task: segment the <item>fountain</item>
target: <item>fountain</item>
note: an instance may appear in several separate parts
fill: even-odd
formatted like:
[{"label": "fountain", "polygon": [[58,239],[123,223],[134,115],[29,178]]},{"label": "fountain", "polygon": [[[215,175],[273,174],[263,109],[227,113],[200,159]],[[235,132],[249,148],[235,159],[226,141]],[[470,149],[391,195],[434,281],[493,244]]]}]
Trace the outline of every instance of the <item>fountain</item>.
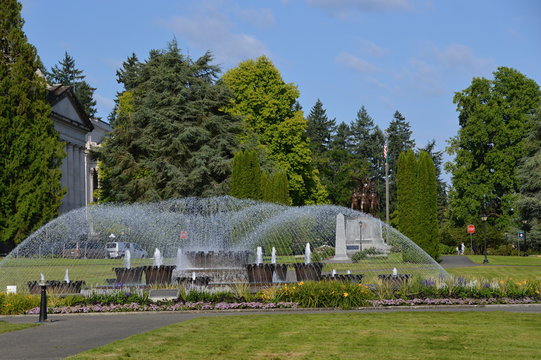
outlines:
[{"label": "fountain", "polygon": [[311,263],[311,252],[310,245],[308,242],[305,247],[305,256],[304,254],[305,263],[306,265]]},{"label": "fountain", "polygon": [[[427,277],[449,276],[445,270],[409,239],[377,219],[348,208],[326,205],[291,207],[248,200],[240,200],[225,196],[214,198],[189,198],[152,203],[121,205],[110,204],[94,205],[72,211],[53,220],[28,237],[0,262],[0,291],[5,291],[7,285],[18,285],[23,288],[41,272],[52,278],[63,279],[65,267],[77,272],[77,277],[90,281],[89,286],[105,286],[108,282],[107,270],[115,267],[116,283],[140,285],[142,277],[127,278],[124,274],[135,269],[171,267],[175,277],[191,279],[192,272],[196,272],[196,277],[211,277],[210,285],[217,285],[248,282],[246,264],[257,264],[255,249],[259,247],[270,252],[270,264],[259,263],[274,268],[274,280],[285,281],[287,265],[277,263],[272,254],[279,254],[283,258],[299,258],[296,268],[308,268],[316,274],[310,277],[296,272],[298,281],[309,278],[317,280],[324,264],[331,271],[331,266],[320,262],[319,249],[336,249],[337,215],[341,214],[346,219],[369,218],[390,248],[386,255],[365,260],[350,269],[363,272],[368,279],[375,279],[380,274],[390,274],[393,268],[407,268],[409,274]],[[149,252],[158,248],[161,255],[148,259],[137,259],[137,266],[128,263],[128,259],[124,258],[124,267],[116,259],[80,259],[66,256],[66,249],[104,249],[110,240],[109,235],[123,233],[126,240]],[[347,235],[343,245],[348,256],[349,239]],[[187,239],[178,235],[184,232],[191,234]],[[152,277],[149,273],[146,277],[147,283]],[[134,251],[130,260],[134,263]],[[346,264],[341,269],[348,270]]]},{"label": "fountain", "polygon": [[273,283],[273,275],[275,267],[275,264],[263,264],[263,252],[262,247],[258,246],[256,250],[256,260],[255,264],[247,264],[246,269],[249,283]]},{"label": "fountain", "polygon": [[130,269],[131,267],[131,252],[128,248],[125,252],[124,262],[124,266],[126,269]]},{"label": "fountain", "polygon": [[304,255],[304,263],[297,263],[293,264],[296,273],[297,281],[317,281],[321,280],[321,273],[324,264],[320,262],[315,263],[311,262],[311,250],[310,243],[306,243]]},{"label": "fountain", "polygon": [[160,250],[157,248],[155,248],[153,260],[153,266],[158,267],[162,266],[163,264],[163,259]]},{"label": "fountain", "polygon": [[69,275],[67,267],[66,269],[64,278],[64,282],[68,284],[70,283]]}]

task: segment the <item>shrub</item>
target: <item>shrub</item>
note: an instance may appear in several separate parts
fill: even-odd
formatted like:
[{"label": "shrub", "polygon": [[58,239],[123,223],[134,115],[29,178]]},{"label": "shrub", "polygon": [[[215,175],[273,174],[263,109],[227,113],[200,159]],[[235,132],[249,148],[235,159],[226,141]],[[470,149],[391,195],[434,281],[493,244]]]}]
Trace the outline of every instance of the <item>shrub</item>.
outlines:
[{"label": "shrub", "polygon": [[23,314],[28,310],[40,305],[40,296],[36,295],[18,294],[11,294],[0,293],[0,314],[4,315]]},{"label": "shrub", "polygon": [[93,294],[87,298],[83,298],[81,302],[76,304],[86,305],[95,304],[114,304],[118,305],[136,303],[142,305],[147,305],[152,302],[149,298],[147,293],[142,293],[140,294],[128,292],[120,291],[110,294]]},{"label": "shrub", "polygon": [[372,248],[365,249],[352,255],[352,261],[355,263],[359,262],[358,261],[367,259],[367,258],[372,256],[381,255],[382,253],[378,250],[376,248],[370,247]]},{"label": "shrub", "polygon": [[300,282],[296,284],[287,284],[271,290],[269,289],[263,290],[257,295],[267,301],[271,300],[277,302],[295,302],[301,307],[315,308],[322,307],[349,309],[368,305],[368,299],[375,298],[372,292],[366,285],[349,282],[325,281],[320,282]]}]

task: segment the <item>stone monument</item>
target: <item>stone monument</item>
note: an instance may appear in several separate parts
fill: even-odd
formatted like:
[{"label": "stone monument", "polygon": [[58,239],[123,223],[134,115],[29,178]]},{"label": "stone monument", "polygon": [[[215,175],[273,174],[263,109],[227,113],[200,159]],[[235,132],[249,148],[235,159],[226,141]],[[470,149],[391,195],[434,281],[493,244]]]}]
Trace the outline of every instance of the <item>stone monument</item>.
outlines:
[{"label": "stone monument", "polygon": [[382,254],[389,254],[391,246],[386,243],[382,235],[382,226],[380,221],[369,216],[347,217],[340,213],[336,217],[335,256],[329,262],[351,262],[351,256],[357,252],[371,248],[374,248]]}]

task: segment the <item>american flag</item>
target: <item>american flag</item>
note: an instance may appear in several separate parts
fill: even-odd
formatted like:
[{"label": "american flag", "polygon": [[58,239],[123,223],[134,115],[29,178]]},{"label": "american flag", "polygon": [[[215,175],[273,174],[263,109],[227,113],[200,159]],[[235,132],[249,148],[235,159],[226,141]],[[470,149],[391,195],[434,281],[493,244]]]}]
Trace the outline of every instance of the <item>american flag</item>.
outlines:
[{"label": "american flag", "polygon": [[384,143],[383,152],[384,159],[386,162],[387,158],[387,150],[388,152],[387,142]]}]

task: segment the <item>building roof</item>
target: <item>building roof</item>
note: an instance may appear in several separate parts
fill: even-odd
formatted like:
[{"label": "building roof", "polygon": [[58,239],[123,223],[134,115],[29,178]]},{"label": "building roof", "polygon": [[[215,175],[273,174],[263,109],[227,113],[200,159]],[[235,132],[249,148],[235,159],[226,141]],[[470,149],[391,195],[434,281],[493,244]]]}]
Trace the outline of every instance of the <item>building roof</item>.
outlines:
[{"label": "building roof", "polygon": [[[91,131],[95,128],[94,127],[84,109],[76,97],[72,87],[59,84],[54,85],[47,87],[49,91],[47,97],[47,101],[53,106],[65,98],[69,99],[79,117],[86,127]],[[63,114],[56,114],[61,116]]]}]

